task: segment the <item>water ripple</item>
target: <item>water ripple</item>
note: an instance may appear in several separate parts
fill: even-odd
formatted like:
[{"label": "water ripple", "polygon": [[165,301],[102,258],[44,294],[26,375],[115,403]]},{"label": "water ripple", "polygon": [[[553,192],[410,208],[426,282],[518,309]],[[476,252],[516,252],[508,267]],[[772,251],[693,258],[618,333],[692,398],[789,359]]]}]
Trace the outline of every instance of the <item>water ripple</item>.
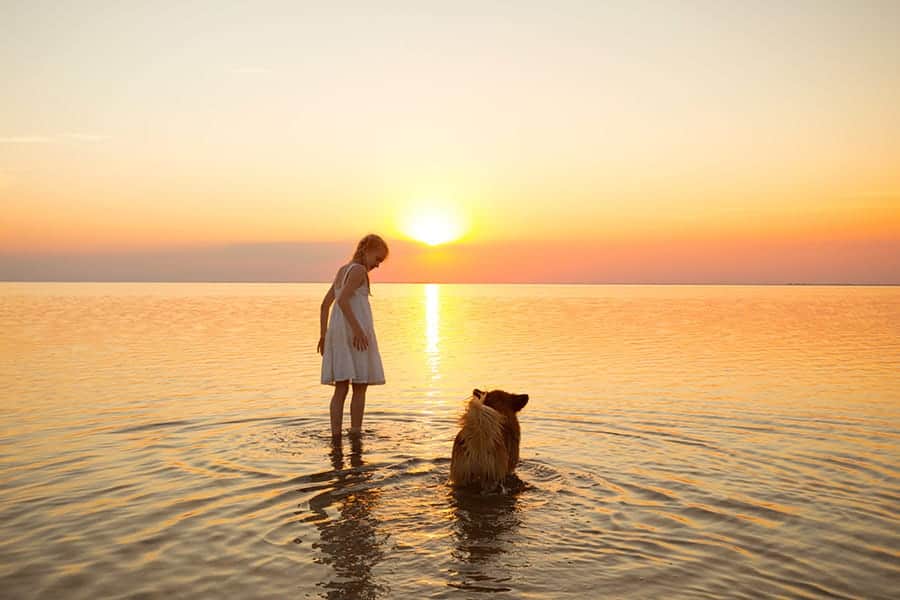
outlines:
[{"label": "water ripple", "polygon": [[[439,286],[437,310],[418,286],[380,286],[373,298],[390,385],[370,391],[364,436],[332,445],[327,417],[329,389],[319,387],[314,341],[321,288],[313,286],[128,287],[126,291],[101,286],[44,288],[0,296],[7,360],[0,362],[0,416],[0,584],[6,597],[181,597],[468,598],[491,593],[504,597],[889,598],[900,580],[900,380],[900,334],[896,327],[900,293],[886,289],[476,286]],[[475,386],[527,391],[532,399],[522,413],[522,461],[503,493],[483,494],[450,488],[448,476],[457,416]]]}]

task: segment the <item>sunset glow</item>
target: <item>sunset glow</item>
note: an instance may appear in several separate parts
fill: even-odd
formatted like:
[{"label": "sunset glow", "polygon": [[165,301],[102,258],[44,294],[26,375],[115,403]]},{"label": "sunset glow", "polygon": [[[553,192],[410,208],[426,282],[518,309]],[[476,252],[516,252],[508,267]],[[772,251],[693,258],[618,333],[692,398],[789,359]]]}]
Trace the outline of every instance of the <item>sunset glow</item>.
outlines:
[{"label": "sunset glow", "polygon": [[526,280],[631,281],[900,282],[900,55],[896,52],[900,6],[897,2],[769,4],[722,2],[694,11],[677,2],[569,3],[520,7],[461,5],[437,11],[415,4],[396,14],[362,2],[350,11],[324,5],[258,10],[203,0],[159,10],[111,5],[95,11],[72,4],[3,3],[0,21],[16,24],[17,35],[0,42],[0,69],[15,97],[0,113],[0,279],[217,278],[228,280],[325,280],[363,234],[377,232],[394,244],[416,241],[405,253],[394,253],[379,275],[388,280]]}]

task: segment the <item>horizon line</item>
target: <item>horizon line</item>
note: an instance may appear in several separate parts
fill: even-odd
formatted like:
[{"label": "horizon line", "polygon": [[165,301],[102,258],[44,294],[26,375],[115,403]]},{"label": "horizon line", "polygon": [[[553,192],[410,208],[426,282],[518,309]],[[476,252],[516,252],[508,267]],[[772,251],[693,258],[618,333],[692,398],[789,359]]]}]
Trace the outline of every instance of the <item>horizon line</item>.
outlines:
[{"label": "horizon line", "polygon": [[[412,281],[390,281],[374,283],[373,288],[382,285],[529,285],[570,286],[578,285],[589,286],[716,286],[760,286],[779,287],[796,286],[819,287],[900,287],[900,282],[855,283],[851,282],[693,282],[689,281],[673,282],[626,282],[546,281],[515,281],[495,282],[449,281],[439,282],[410,280]],[[53,280],[49,279],[23,280],[0,279],[0,284],[15,283],[67,283],[80,284],[87,283],[110,284],[124,283],[131,284],[258,284],[328,284],[330,281],[308,280],[105,280]]]}]

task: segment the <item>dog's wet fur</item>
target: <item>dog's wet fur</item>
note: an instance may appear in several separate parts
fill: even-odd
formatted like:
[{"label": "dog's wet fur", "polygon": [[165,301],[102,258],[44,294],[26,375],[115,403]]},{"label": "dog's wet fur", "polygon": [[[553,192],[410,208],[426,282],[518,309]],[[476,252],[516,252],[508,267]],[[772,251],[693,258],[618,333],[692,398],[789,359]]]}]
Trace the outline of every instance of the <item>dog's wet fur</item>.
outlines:
[{"label": "dog's wet fur", "polygon": [[528,402],[528,394],[513,394],[501,390],[483,391],[475,389],[466,409],[459,421],[461,429],[455,439],[451,456],[450,481],[456,487],[478,487],[484,492],[502,488],[504,480],[514,472],[519,460],[520,430],[517,414]]}]

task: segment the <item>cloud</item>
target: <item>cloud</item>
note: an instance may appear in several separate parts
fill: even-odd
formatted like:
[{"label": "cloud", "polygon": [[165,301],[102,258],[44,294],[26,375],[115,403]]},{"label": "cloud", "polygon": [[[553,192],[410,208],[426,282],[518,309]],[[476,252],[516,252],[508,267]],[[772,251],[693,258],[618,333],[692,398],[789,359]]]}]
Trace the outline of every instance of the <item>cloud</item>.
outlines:
[{"label": "cloud", "polygon": [[39,144],[50,143],[54,141],[53,138],[45,136],[35,136],[0,136],[0,144]]},{"label": "cloud", "polygon": [[111,139],[108,135],[90,133],[72,132],[67,132],[48,136],[43,135],[0,136],[0,144],[47,144],[67,142],[87,142],[91,143],[105,141]]},{"label": "cloud", "polygon": [[[391,257],[379,270],[375,278],[381,282],[496,283],[698,283],[709,284],[768,283],[807,283],[900,284],[900,240],[831,242],[738,240],[713,243],[699,242],[617,243],[556,243],[514,242],[430,247],[398,241],[391,242]],[[250,243],[134,251],[56,252],[0,251],[0,281],[131,281],[328,282],[352,251],[353,243]]]},{"label": "cloud", "polygon": [[56,252],[0,251],[0,281],[205,281],[212,282],[221,281],[267,282],[276,281],[329,281],[338,265],[347,260],[352,248],[348,243],[246,243],[209,246],[124,251]]}]

